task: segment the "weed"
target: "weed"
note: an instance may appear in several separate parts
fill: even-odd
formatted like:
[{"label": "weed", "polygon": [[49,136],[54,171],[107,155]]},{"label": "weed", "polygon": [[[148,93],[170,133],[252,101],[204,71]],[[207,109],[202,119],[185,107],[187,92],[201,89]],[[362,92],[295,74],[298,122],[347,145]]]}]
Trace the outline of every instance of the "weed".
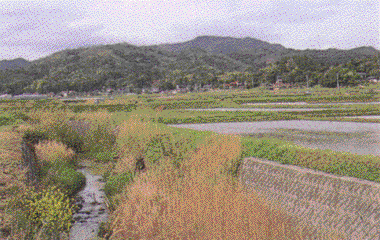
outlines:
[{"label": "weed", "polygon": [[71,205],[70,200],[65,194],[55,187],[51,187],[41,192],[36,192],[30,189],[22,193],[10,201],[8,209],[15,216],[15,220],[18,228],[24,229],[29,237],[38,236],[36,235],[52,238],[60,234],[60,232],[68,232],[71,226],[72,216],[75,206]]}]

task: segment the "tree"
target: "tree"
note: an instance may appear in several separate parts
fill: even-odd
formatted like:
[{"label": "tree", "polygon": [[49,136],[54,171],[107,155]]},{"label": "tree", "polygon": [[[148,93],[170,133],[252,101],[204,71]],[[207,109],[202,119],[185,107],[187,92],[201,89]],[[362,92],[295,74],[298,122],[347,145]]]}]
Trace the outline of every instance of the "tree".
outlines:
[{"label": "tree", "polygon": [[176,88],[173,83],[172,83],[169,81],[162,81],[161,83],[160,81],[159,88],[159,89],[165,91],[169,90],[173,90],[176,89]]}]

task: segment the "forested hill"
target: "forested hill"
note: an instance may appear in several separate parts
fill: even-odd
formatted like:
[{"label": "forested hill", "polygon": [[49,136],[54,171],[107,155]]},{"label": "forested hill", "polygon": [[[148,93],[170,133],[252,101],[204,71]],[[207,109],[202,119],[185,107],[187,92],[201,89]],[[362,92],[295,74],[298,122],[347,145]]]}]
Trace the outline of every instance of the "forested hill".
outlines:
[{"label": "forested hill", "polygon": [[[347,50],[330,49],[326,50],[299,50],[289,49],[277,44],[273,44],[251,38],[240,38],[205,36],[201,36],[187,42],[182,43],[147,46],[136,46],[125,43],[64,50],[34,61],[30,63],[24,60],[24,64],[17,64],[7,69],[0,70],[0,93],[19,94],[25,92],[59,92],[65,90],[88,91],[105,87],[120,88],[129,87],[133,90],[137,91],[147,87],[173,88],[174,85],[187,86],[209,84],[220,85],[236,81],[247,81],[255,86],[264,81],[272,83],[279,74],[285,82],[304,85],[306,74],[310,76],[311,84],[320,84],[326,86],[333,86],[332,76],[339,72],[344,79],[343,84],[358,84],[359,73],[365,73],[367,77],[373,75],[379,77],[379,51],[371,47],[364,47]],[[23,63],[22,59],[16,59],[11,62]],[[9,65],[9,60],[0,62]]]},{"label": "forested hill", "polygon": [[0,61],[0,70],[13,69],[17,68],[21,68],[25,67],[30,64],[30,62],[26,60],[21,58],[16,58],[18,59],[10,60],[4,60]]},{"label": "forested hill", "polygon": [[171,44],[165,44],[159,45],[160,48],[178,53],[184,50],[188,50],[192,48],[200,48],[205,50],[210,53],[217,54],[230,54],[235,52],[252,51],[254,52],[259,51],[264,51],[268,50],[271,51],[281,51],[287,49],[279,44],[272,44],[256,39],[247,37],[245,38],[220,37],[212,36],[200,36],[192,40],[183,43]]}]

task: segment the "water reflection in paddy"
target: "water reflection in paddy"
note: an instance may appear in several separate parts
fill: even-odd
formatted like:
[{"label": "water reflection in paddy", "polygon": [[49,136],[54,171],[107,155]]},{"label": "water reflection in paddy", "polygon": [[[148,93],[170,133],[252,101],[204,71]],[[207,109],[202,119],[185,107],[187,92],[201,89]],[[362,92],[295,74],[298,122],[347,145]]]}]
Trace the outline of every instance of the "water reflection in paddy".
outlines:
[{"label": "water reflection in paddy", "polygon": [[292,121],[272,121],[256,122],[222,123],[190,124],[170,125],[176,127],[187,128],[206,131],[213,131],[218,133],[231,134],[239,134],[247,136],[261,137],[271,137],[289,141],[308,147],[314,148],[327,149],[338,151],[342,151],[360,154],[370,154],[380,156],[380,123],[374,123],[343,122],[321,121],[290,120]]},{"label": "water reflection in paddy", "polygon": [[209,108],[207,109],[187,109],[185,110],[192,111],[312,111],[325,110],[329,110],[325,108]]}]

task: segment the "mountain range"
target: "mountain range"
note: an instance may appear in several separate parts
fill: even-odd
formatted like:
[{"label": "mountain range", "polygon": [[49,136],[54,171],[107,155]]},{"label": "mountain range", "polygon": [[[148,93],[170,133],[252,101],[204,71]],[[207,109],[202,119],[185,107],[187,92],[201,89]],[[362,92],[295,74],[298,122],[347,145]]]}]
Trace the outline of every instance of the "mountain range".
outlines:
[{"label": "mountain range", "polygon": [[31,85],[36,80],[42,80],[58,86],[69,86],[73,82],[84,81],[88,83],[88,87],[99,87],[103,84],[124,81],[134,82],[141,87],[147,82],[151,83],[155,80],[163,79],[167,74],[176,70],[180,70],[187,74],[199,73],[201,68],[209,70],[215,75],[236,71],[256,71],[266,66],[268,61],[278,61],[284,58],[293,57],[307,57],[319,64],[327,66],[332,65],[344,64],[353,59],[362,59],[379,57],[380,51],[372,47],[361,47],[348,50],[331,49],[323,50],[298,50],[285,47],[279,44],[274,44],[248,37],[242,38],[211,36],[200,36],[188,41],[179,43],[144,46],[136,46],[126,43],[102,45],[73,49],[66,49],[36,60],[30,61],[21,58],[0,61],[0,93],[2,85],[14,85],[14,89],[24,88]]},{"label": "mountain range", "polygon": [[[348,50],[333,49],[321,50],[314,50],[310,49],[304,50],[298,50],[285,47],[279,44],[273,44],[253,38],[248,37],[244,38],[223,37],[215,36],[199,36],[189,41],[178,43],[154,45],[150,46],[134,46],[126,43],[98,46],[94,48],[112,48],[117,51],[119,50],[123,51],[128,48],[137,51],[141,50],[146,53],[149,51],[158,53],[158,55],[165,55],[169,58],[173,58],[181,56],[191,60],[191,56],[219,55],[218,56],[224,55],[227,60],[238,61],[243,65],[262,64],[269,60],[277,61],[284,57],[303,56],[307,56],[319,61],[323,61],[331,64],[342,63],[349,59],[371,57],[378,55],[380,51],[372,47],[368,47],[364,46]],[[40,62],[49,59],[48,57],[30,61],[20,58],[0,61],[0,70],[20,68],[23,68],[33,63]],[[50,56],[61,54],[65,52],[77,52],[86,51],[86,49],[74,49],[72,50],[66,50],[55,53]]]},{"label": "mountain range", "polygon": [[32,63],[22,58],[16,58],[18,59],[10,60],[4,60],[0,61],[0,70],[11,69],[22,68],[27,66]]}]

